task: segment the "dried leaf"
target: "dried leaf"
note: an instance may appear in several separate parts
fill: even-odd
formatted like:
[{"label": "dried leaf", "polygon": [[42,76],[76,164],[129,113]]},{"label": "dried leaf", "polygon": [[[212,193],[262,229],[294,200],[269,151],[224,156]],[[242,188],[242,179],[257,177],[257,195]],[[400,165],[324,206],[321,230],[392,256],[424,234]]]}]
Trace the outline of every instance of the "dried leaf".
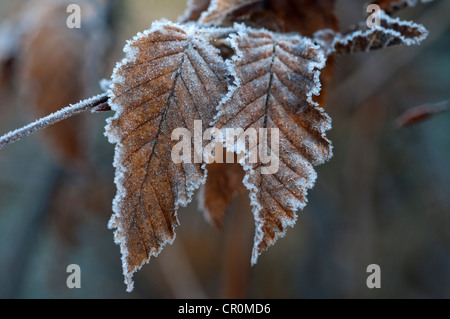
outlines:
[{"label": "dried leaf", "polygon": [[[78,2],[85,13],[83,33],[76,29],[70,29],[66,27],[67,13],[67,1],[54,0],[45,2],[45,5],[32,2],[23,15],[20,27],[23,28],[20,51],[16,62],[18,82],[23,90],[27,106],[31,107],[34,113],[39,116],[47,115],[60,109],[62,105],[67,105],[81,99],[91,93],[91,89],[96,83],[95,79],[98,74],[94,74],[97,66],[101,65],[99,60],[101,56],[91,50],[93,43],[101,32],[99,16],[99,12],[93,10],[93,5],[83,1]],[[83,117],[79,116],[54,125],[44,132],[46,138],[50,145],[52,150],[63,163],[72,166],[75,161],[79,161],[85,158],[85,141],[82,134],[84,121]],[[97,21],[94,27],[88,23],[93,20]],[[89,16],[88,10],[93,11]]]},{"label": "dried leaf", "polygon": [[244,177],[244,172],[241,166],[237,163],[214,163],[206,166],[208,172],[208,176],[205,185],[202,186],[199,193],[199,209],[204,212],[205,218],[211,223],[215,225],[218,229],[222,228],[224,216],[231,200],[237,195],[246,191],[242,182]]},{"label": "dried leaf", "polygon": [[[275,31],[286,33],[287,32],[296,32],[303,36],[312,37],[318,30],[329,30],[338,31],[338,20],[335,14],[335,6],[336,0],[270,0],[267,7],[267,11],[273,12],[278,22],[282,27]],[[320,78],[322,87],[321,95],[314,100],[322,107],[326,108],[326,99],[328,86],[334,74],[335,58],[329,56],[325,68],[322,70]]]},{"label": "dried leaf", "polygon": [[261,3],[261,0],[212,0],[209,7],[207,11],[206,11],[200,16],[199,22],[204,23],[220,25],[223,25],[224,20],[229,16],[234,14],[234,13],[242,8],[255,3]]},{"label": "dried leaf", "polygon": [[432,0],[375,0],[377,1],[372,1],[373,4],[376,4],[380,6],[380,8],[390,15],[404,8],[409,7],[413,7],[417,5],[419,3],[428,3],[434,1]]},{"label": "dried leaf", "polygon": [[218,104],[228,93],[228,67],[215,48],[208,43],[206,31],[165,22],[155,22],[150,30],[138,35],[126,47],[127,57],[114,71],[109,103],[116,114],[107,127],[107,135],[112,143],[116,143],[116,153],[115,158],[117,194],[113,206],[114,214],[110,222],[110,228],[116,228],[115,239],[121,248],[125,280],[130,292],[133,288],[132,275],[152,256],[156,256],[166,243],[171,243],[175,237],[174,228],[178,223],[176,214],[178,207],[188,205],[194,192],[206,178],[201,164],[175,164],[171,158],[171,150],[175,143],[171,138],[172,131],[177,128],[186,128],[193,132],[194,120],[202,120],[204,129],[213,120]]},{"label": "dried leaf", "polygon": [[[334,12],[336,0],[282,0],[260,1],[246,1],[246,2],[231,0],[223,0],[215,5],[215,9],[211,6],[207,17],[204,16],[202,21],[208,20],[208,22],[219,24],[222,26],[232,26],[237,21],[243,22],[249,26],[282,32],[297,32],[303,35],[311,36],[317,31],[324,29],[338,31],[338,22]],[[320,96],[315,99],[320,106],[325,107],[326,103],[326,92],[328,85],[332,78],[334,72],[335,58],[329,55],[326,67],[322,71],[320,78],[322,89]],[[220,209],[206,208],[205,197],[207,190],[202,187],[201,192],[200,201],[201,203],[199,207],[210,220],[209,216],[213,215],[216,226],[221,224],[221,217],[224,213],[228,204],[232,197],[227,200],[221,200]],[[233,184],[227,185],[226,182],[233,180],[225,178],[220,180],[221,186],[225,189],[233,189]],[[228,168],[222,165],[225,176],[234,172],[227,172]],[[217,185],[219,180],[211,181],[211,185]],[[211,192],[211,199],[213,196],[214,192]],[[213,206],[212,201],[208,205]],[[210,213],[214,210],[217,213]],[[208,176],[207,185],[210,178]],[[222,14],[217,13],[221,10]],[[212,179],[217,177],[213,175]]]},{"label": "dried leaf", "polygon": [[432,116],[445,112],[450,110],[450,101],[446,101],[436,104],[430,104],[418,106],[410,109],[400,116],[395,122],[396,127],[400,128],[417,124],[424,121]]},{"label": "dried leaf", "polygon": [[[312,101],[312,96],[320,93],[319,74],[325,63],[325,57],[320,48],[307,38],[276,34],[266,31],[258,31],[239,26],[239,35],[231,42],[242,59],[233,59],[240,85],[229,101],[220,107],[216,127],[220,129],[227,128],[259,129],[264,128],[278,128],[280,141],[279,160],[279,170],[274,174],[264,174],[263,165],[250,163],[247,159],[243,165],[246,172],[244,184],[250,192],[253,210],[257,226],[252,259],[252,263],[256,263],[259,254],[285,233],[287,226],[293,226],[296,220],[296,211],[306,205],[306,193],[314,184],[316,176],[313,166],[318,165],[329,159],[332,155],[330,142],[325,138],[325,131],[330,128],[330,118]],[[270,149],[272,144],[268,143]]]},{"label": "dried leaf", "polygon": [[179,22],[182,23],[194,21],[197,21],[200,17],[203,12],[207,10],[210,5],[211,0],[188,0],[188,3],[187,8],[185,12],[181,18],[180,16]]},{"label": "dried leaf", "polygon": [[344,34],[334,33],[328,30],[315,33],[315,39],[324,49],[328,55],[335,54],[351,54],[357,52],[367,52],[396,45],[419,45],[428,35],[428,31],[421,25],[408,21],[403,21],[397,18],[392,18],[382,11],[380,13],[381,23],[380,27],[367,28],[366,24],[361,24],[357,30],[348,32]]},{"label": "dried leaf", "polygon": [[[118,191],[114,203],[114,213],[109,226],[116,229],[115,240],[121,247],[125,279],[129,291],[133,289],[132,275],[152,256],[156,256],[165,244],[173,241],[177,209],[190,202],[193,192],[204,182],[206,174],[204,164],[174,164],[169,157],[175,143],[170,139],[171,131],[181,127],[193,132],[194,120],[202,119],[204,128],[213,122],[217,129],[235,128],[254,129],[261,137],[264,129],[278,129],[266,137],[279,135],[279,145],[275,145],[276,139],[266,145],[270,153],[277,155],[278,171],[267,174],[262,160],[252,162],[248,153],[240,162],[245,172],[243,184],[249,190],[256,226],[252,263],[256,263],[258,256],[286,232],[287,226],[295,225],[297,211],[305,206],[307,191],[314,186],[316,175],[314,166],[321,164],[332,157],[332,146],[324,134],[331,126],[331,120],[313,99],[321,94],[320,76],[328,54],[344,52],[345,45],[350,45],[350,53],[361,49],[363,38],[371,35],[374,30],[356,30],[347,35],[336,34],[337,22],[333,12],[335,0],[293,0],[284,2],[284,8],[276,11],[276,1],[215,0],[201,15],[198,23],[176,25],[165,22],[155,23],[151,30],[139,35],[126,46],[127,57],[115,70],[108,105],[117,112],[107,127],[107,135],[116,146],[115,166],[117,170],[116,181]],[[200,205],[209,219],[220,227],[229,201],[238,189],[241,176],[234,166],[211,165],[211,178],[202,190]],[[395,43],[411,44],[421,41],[425,31],[420,26],[392,19],[384,13],[382,29],[365,48],[373,49]],[[297,32],[290,35],[262,29],[273,19],[275,27],[285,32]],[[245,149],[245,143],[240,143],[236,149],[227,149],[240,155]],[[206,3],[192,2],[202,4],[198,12],[186,18],[194,20]],[[315,34],[315,40],[299,36],[299,32],[311,36]],[[329,69],[322,81],[326,83],[329,78]],[[259,139],[255,148],[265,147]],[[231,24],[244,18],[245,24]],[[206,28],[204,24],[213,24],[217,27]],[[229,84],[232,77],[235,81],[235,87]],[[300,12],[303,20],[297,22]],[[251,29],[248,24],[259,26]]]},{"label": "dried leaf", "polygon": [[[226,27],[232,26],[237,22],[245,23],[247,26],[255,28],[264,28],[276,32],[286,33],[291,32],[296,32],[304,36],[312,37],[314,33],[320,30],[329,30],[338,31],[338,21],[335,14],[335,4],[336,0],[279,0],[257,1],[220,0],[212,3],[207,13],[205,12],[200,22],[211,23]],[[330,56],[326,66],[322,71],[321,77],[322,91],[317,101],[321,106],[325,107],[326,93],[328,85],[332,78],[334,72],[335,58]]]},{"label": "dried leaf", "polygon": [[272,31],[281,32],[297,32],[305,36],[312,36],[317,30],[328,29],[337,30],[338,26],[337,19],[334,12],[335,0],[271,0],[267,1],[257,0],[219,0],[212,2],[207,12],[203,14],[199,21],[203,23],[210,23],[222,26],[231,26],[236,22],[240,22],[244,23],[248,26],[256,28],[265,28]]},{"label": "dried leaf", "polygon": [[269,10],[273,11],[278,18],[282,21],[284,26],[282,32],[297,32],[304,36],[312,37],[316,31],[325,29],[338,30],[338,21],[335,14],[335,6],[336,0],[270,0]]},{"label": "dried leaf", "polygon": [[11,83],[13,65],[15,64],[15,60],[19,49],[21,32],[13,23],[5,22],[0,25],[0,89],[6,89],[7,85]]},{"label": "dried leaf", "polygon": [[[297,32],[304,36],[313,37],[314,33],[320,30],[329,30],[338,31],[338,20],[335,13],[335,6],[336,0],[271,0],[271,7],[279,19],[283,21],[284,25],[283,32]],[[315,100],[321,107],[325,108],[328,87],[334,75],[335,57],[328,57],[325,68],[321,72],[320,78],[322,89],[319,97]]]}]

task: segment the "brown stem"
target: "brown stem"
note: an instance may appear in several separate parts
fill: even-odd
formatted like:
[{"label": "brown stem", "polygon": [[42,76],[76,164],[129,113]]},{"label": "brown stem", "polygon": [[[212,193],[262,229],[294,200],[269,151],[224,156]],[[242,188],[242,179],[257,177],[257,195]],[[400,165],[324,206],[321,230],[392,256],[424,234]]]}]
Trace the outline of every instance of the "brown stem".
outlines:
[{"label": "brown stem", "polygon": [[83,100],[78,103],[64,108],[56,112],[14,131],[8,133],[0,137],[0,150],[5,146],[15,142],[37,131],[45,128],[49,126],[57,123],[63,120],[81,113],[89,109],[95,108],[100,105],[104,105],[108,100],[108,96],[105,94],[101,95],[98,95],[89,99]]},{"label": "brown stem", "polygon": [[248,297],[250,274],[251,245],[253,234],[247,230],[252,227],[253,223],[249,200],[245,193],[234,198],[230,207],[230,218],[226,227],[228,231],[225,241],[225,248],[223,269],[222,288],[221,297],[227,299],[244,299]]}]

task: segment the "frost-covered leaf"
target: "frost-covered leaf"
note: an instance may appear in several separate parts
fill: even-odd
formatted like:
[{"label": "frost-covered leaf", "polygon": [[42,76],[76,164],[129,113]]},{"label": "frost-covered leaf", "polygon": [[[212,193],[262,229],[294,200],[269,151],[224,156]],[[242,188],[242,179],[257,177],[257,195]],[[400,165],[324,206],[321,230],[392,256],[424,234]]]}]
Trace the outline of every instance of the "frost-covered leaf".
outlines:
[{"label": "frost-covered leaf", "polygon": [[[256,230],[252,261],[256,263],[258,255],[285,233],[287,226],[293,226],[296,220],[296,211],[306,206],[306,191],[313,186],[316,176],[313,166],[321,164],[330,158],[332,154],[330,142],[325,138],[325,131],[331,127],[330,119],[313,101],[313,95],[318,95],[320,91],[319,74],[325,63],[325,55],[309,38],[277,34],[266,31],[247,29],[243,26],[237,26],[240,34],[233,39],[232,43],[240,58],[233,59],[240,84],[230,100],[220,107],[216,127],[220,129],[228,128],[257,129],[279,129],[279,169],[273,174],[267,174],[265,165],[260,162],[250,162],[248,155],[243,165],[246,172],[244,184],[250,192],[253,211],[256,222]],[[273,153],[276,147],[269,136],[268,149]],[[244,145],[240,145],[236,151],[240,153]],[[258,140],[258,149],[262,147]]]},{"label": "frost-covered leaf", "polygon": [[215,48],[208,43],[206,33],[193,27],[186,27],[165,22],[155,22],[151,29],[135,37],[126,47],[127,57],[115,68],[110,95],[110,106],[116,113],[107,126],[107,135],[112,143],[116,143],[115,160],[117,193],[113,206],[114,214],[110,222],[110,228],[116,228],[115,239],[121,247],[124,273],[128,291],[133,289],[132,275],[152,256],[156,256],[166,243],[171,243],[175,237],[174,228],[178,223],[176,214],[179,207],[189,204],[194,191],[204,182],[205,174],[201,164],[175,164],[171,158],[171,152],[176,141],[171,140],[172,131],[177,128],[186,128],[193,132],[195,120],[203,120],[203,128],[207,128],[215,116],[217,107],[228,91],[229,68]]},{"label": "frost-covered leaf", "polygon": [[348,32],[344,34],[336,33],[336,34],[329,30],[320,31],[315,34],[315,39],[324,49],[328,55],[333,54],[351,54],[357,52],[368,52],[372,50],[380,49],[396,45],[418,45],[427,37],[428,31],[421,25],[408,21],[403,21],[397,18],[392,18],[381,10],[380,17],[381,27],[368,28],[365,24],[361,24],[357,30]]},{"label": "frost-covered leaf", "polygon": [[379,5],[382,10],[389,14],[392,14],[401,9],[408,7],[413,7],[417,5],[419,3],[428,3],[434,1],[432,0],[376,0],[371,3]]},{"label": "frost-covered leaf", "polygon": [[[271,31],[283,33],[295,32],[303,36],[312,37],[314,33],[320,30],[327,30],[338,31],[338,22],[335,12],[335,6],[336,0],[268,0],[264,1],[252,0],[245,1],[241,0],[221,0],[212,3],[208,11],[203,13],[200,22],[211,23],[225,27],[231,27],[237,22],[255,28],[264,28]],[[320,96],[316,100],[321,106],[325,106],[327,88],[334,72],[335,57],[329,57],[326,66],[322,71],[321,76],[322,91]]]},{"label": "frost-covered leaf", "polygon": [[[270,0],[270,8],[283,23],[283,27],[281,32],[296,32],[303,36],[312,37],[314,33],[320,30],[329,30],[338,31],[338,21],[335,10],[336,0]],[[327,58],[326,67],[321,72],[320,79],[322,87],[320,95],[315,101],[322,107],[326,107],[326,99],[329,84],[334,74],[335,58],[331,56]]]}]

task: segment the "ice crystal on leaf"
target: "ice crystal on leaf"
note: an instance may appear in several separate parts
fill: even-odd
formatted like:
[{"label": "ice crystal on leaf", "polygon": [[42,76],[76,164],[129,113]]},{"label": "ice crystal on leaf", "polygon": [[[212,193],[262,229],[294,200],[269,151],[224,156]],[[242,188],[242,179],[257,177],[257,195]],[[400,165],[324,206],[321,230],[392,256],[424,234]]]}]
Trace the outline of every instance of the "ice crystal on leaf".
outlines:
[{"label": "ice crystal on leaf", "polygon": [[[246,172],[244,183],[250,193],[253,211],[257,226],[252,261],[256,263],[258,255],[285,233],[287,226],[291,226],[295,223],[297,210],[306,206],[306,191],[313,186],[316,176],[313,166],[322,163],[331,157],[331,144],[325,137],[325,131],[331,127],[331,120],[313,100],[313,95],[319,95],[320,91],[319,71],[325,66],[325,57],[319,46],[315,45],[310,39],[294,35],[287,36],[266,31],[249,29],[239,24],[236,28],[239,34],[233,38],[232,43],[238,55],[243,57],[233,62],[241,85],[234,93],[230,100],[222,105],[219,110],[219,115],[215,126],[221,129],[227,127],[249,129],[271,129],[275,128],[279,130],[279,169],[273,174],[264,174],[261,163],[249,163],[248,159],[242,163]],[[273,148],[269,142],[268,148]]]},{"label": "ice crystal on leaf", "polygon": [[382,10],[380,13],[380,21],[381,25],[378,27],[369,28],[363,23],[355,29],[344,33],[336,33],[330,30],[320,31],[315,34],[315,40],[321,45],[328,55],[335,54],[351,54],[357,52],[368,52],[373,50],[380,49],[395,45],[407,45],[407,46],[420,44],[428,36],[428,31],[421,25],[408,21],[403,21],[397,18],[392,18]]},{"label": "ice crystal on leaf", "polygon": [[417,5],[419,3],[428,3],[434,1],[432,0],[375,0],[377,1],[373,1],[373,3],[379,5],[381,9],[388,13],[389,14],[391,14],[397,11],[406,7],[413,7]]},{"label": "ice crystal on leaf", "polygon": [[133,286],[131,276],[152,256],[157,256],[164,244],[172,242],[175,237],[174,228],[178,223],[176,214],[179,207],[188,205],[194,192],[205,180],[205,172],[201,164],[175,164],[171,159],[171,151],[174,143],[171,139],[172,131],[177,128],[186,128],[193,131],[194,120],[202,120],[205,126],[212,122],[216,108],[229,90],[228,66],[220,56],[217,50],[206,41],[207,35],[200,30],[164,22],[156,22],[150,30],[138,35],[126,47],[127,58],[119,64],[114,72],[112,85],[110,91],[110,105],[116,112],[116,116],[108,121],[107,134],[111,142],[116,143],[116,152],[114,164],[116,168],[116,182],[118,190],[114,203],[114,214],[110,222],[110,227],[115,229],[115,241],[120,244],[123,257],[123,266],[128,290],[132,290]]}]

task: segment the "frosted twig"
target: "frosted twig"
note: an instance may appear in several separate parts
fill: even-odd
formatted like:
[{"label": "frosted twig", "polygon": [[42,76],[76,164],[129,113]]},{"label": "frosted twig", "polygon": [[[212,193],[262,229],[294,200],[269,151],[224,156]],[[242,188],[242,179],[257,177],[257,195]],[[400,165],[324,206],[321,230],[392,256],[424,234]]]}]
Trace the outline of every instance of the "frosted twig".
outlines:
[{"label": "frosted twig", "polygon": [[102,94],[79,102],[79,103],[66,107],[56,112],[14,131],[8,133],[0,137],[0,149],[7,145],[15,142],[37,131],[59,122],[63,120],[81,113],[89,109],[92,109],[107,102],[108,98],[107,94]]}]

